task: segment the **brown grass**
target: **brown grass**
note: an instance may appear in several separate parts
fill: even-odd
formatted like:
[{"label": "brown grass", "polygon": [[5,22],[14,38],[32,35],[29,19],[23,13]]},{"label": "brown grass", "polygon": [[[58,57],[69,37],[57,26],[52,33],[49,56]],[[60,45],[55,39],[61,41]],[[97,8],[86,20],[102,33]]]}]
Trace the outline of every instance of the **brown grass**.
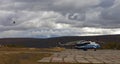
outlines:
[{"label": "brown grass", "polygon": [[43,57],[47,57],[51,55],[52,54],[46,53],[14,53],[10,54],[0,54],[0,64],[38,64],[37,61],[38,60],[42,59]]},{"label": "brown grass", "polygon": [[[66,50],[64,48],[56,47],[54,48],[48,48],[50,49],[46,48],[42,49],[34,48],[0,48],[0,64],[84,64],[82,63],[61,63],[55,62],[57,63],[53,62],[47,63],[46,62],[42,63],[41,61],[41,63],[37,62],[39,60],[43,58],[44,57],[48,57],[52,55],[52,54],[48,52],[40,53],[34,53],[35,50],[36,51],[50,51],[55,52]],[[32,53],[25,53],[28,52],[30,51],[34,52]],[[19,52],[17,53],[8,53],[10,52]],[[90,64],[92,63],[87,63]]]},{"label": "brown grass", "polygon": [[[49,53],[50,52],[59,52],[64,50],[64,48],[57,47],[53,48],[22,48],[8,47],[3,47],[1,48],[0,49],[0,64],[44,64],[42,63],[41,63],[36,62],[44,57],[47,57],[53,54]],[[35,52],[45,52],[43,53],[33,53]],[[13,52],[17,52],[18,53],[13,53]],[[31,52],[32,53],[27,53],[27,52]]]},{"label": "brown grass", "polygon": [[59,52],[65,50],[65,48],[58,47],[50,48],[21,48],[9,47],[2,47],[1,49],[0,47],[0,51],[24,51],[22,52],[26,51],[24,52],[30,51],[35,52],[33,51],[38,51],[45,52],[43,51],[48,52]]},{"label": "brown grass", "polygon": [[66,50],[64,49],[66,48],[58,47],[54,47],[52,48],[46,49],[46,50],[59,52],[62,51]]}]

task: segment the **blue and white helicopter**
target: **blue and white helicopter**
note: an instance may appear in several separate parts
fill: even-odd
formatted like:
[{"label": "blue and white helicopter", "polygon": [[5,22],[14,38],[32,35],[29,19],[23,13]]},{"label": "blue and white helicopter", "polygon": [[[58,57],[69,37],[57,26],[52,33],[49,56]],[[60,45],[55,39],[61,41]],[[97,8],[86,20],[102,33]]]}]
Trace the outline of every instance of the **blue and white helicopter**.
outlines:
[{"label": "blue and white helicopter", "polygon": [[59,42],[59,45],[64,47],[68,46],[72,46],[72,49],[74,47],[76,49],[84,49],[82,50],[87,51],[89,49],[94,49],[95,52],[96,50],[96,49],[100,48],[100,45],[95,42],[82,40],[80,41],[74,42],[70,42],[63,44]]},{"label": "blue and white helicopter", "polygon": [[94,49],[95,52],[96,50],[96,49],[100,48],[100,45],[95,42],[89,41],[80,41],[76,43],[75,46],[76,49],[84,49],[82,50],[87,51],[89,49]]}]

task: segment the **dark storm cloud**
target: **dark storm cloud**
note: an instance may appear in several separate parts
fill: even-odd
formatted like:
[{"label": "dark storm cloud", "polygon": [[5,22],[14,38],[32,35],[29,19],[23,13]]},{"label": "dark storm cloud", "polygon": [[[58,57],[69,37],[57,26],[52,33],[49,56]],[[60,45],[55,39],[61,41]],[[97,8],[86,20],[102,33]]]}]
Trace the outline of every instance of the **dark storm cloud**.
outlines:
[{"label": "dark storm cloud", "polygon": [[104,11],[102,11],[101,16],[102,18],[106,20],[111,20],[115,22],[113,23],[120,23],[119,21],[120,19],[120,11],[119,13],[120,9],[119,7],[120,5],[117,5],[117,6],[113,8],[107,9]]},{"label": "dark storm cloud", "polygon": [[106,0],[101,0],[101,3],[98,5],[104,8],[107,8],[112,6],[113,4],[114,6],[114,1],[116,0],[108,0],[110,1]]},{"label": "dark storm cloud", "polygon": [[[42,35],[42,36],[46,35],[53,36],[59,35],[57,36],[72,35],[87,35],[92,34],[90,35],[99,34],[104,34],[119,33],[120,23],[120,1],[118,0],[1,0],[0,3],[0,31],[2,35],[0,36],[4,36],[6,33],[8,36],[9,32],[10,34],[9,36],[13,35],[11,33],[14,32],[17,34],[15,36],[20,33],[29,33],[29,34],[25,36]],[[15,25],[12,23],[15,19],[16,23]],[[94,32],[90,32],[93,28]],[[38,31],[34,32],[34,30],[35,29]],[[68,31],[68,32],[65,31],[69,30]],[[86,28],[87,26],[87,30]],[[45,34],[44,32],[45,30]],[[21,36],[20,34],[19,36]],[[31,34],[33,35],[30,35]]]},{"label": "dark storm cloud", "polygon": [[[24,1],[27,2],[27,5],[32,5],[32,7],[30,6],[30,7],[28,7],[29,10],[38,10],[39,11],[39,10],[42,10],[42,11],[54,11],[62,14],[62,15],[64,15],[64,16],[68,14],[67,18],[68,17],[68,19],[70,19],[70,20],[76,20],[77,22],[74,23],[74,24],[71,24],[78,27],[82,27],[83,26],[83,27],[103,27],[103,28],[118,28],[119,27],[119,15],[120,15],[120,13],[118,12],[119,11],[119,8],[117,6],[113,8],[111,8],[113,5],[116,5],[114,4],[115,0],[110,0],[108,1],[108,0],[92,0],[93,1],[93,4],[91,4],[92,2],[90,1],[90,4],[88,0],[81,0],[81,1],[80,0],[75,0],[74,2],[73,0],[66,0],[66,1],[63,1],[63,0],[60,1],[52,0],[48,2],[48,1],[45,0],[43,1],[43,0],[36,0],[34,2],[32,2],[32,0],[30,1],[28,0]],[[106,8],[100,11],[101,12],[101,14],[99,14],[99,19],[91,21],[89,20],[89,22],[86,22],[86,20],[87,19],[85,15],[87,15],[87,13],[89,10],[91,10],[91,9],[96,9],[96,8],[99,8],[102,7],[102,8]],[[82,25],[79,24],[79,22],[82,22]],[[28,1],[33,3],[28,3]],[[64,20],[59,20],[59,21],[64,21]],[[111,12],[111,10],[114,10]],[[104,24],[107,24],[107,25],[104,25]],[[22,2],[24,2],[23,0]],[[88,3],[86,3],[88,1]],[[36,4],[38,5],[36,6]],[[114,8],[116,8],[115,10]],[[117,11],[116,9],[118,9]],[[76,15],[76,13],[78,14]],[[37,3],[34,3],[37,2]],[[94,1],[96,1],[94,2]],[[83,2],[81,3],[81,2]],[[84,3],[82,4],[82,3]],[[27,9],[27,8],[25,7]],[[94,22],[94,21],[96,21]],[[85,4],[85,5],[84,4]],[[96,7],[97,6],[97,7]],[[117,7],[117,8],[116,7]],[[29,8],[30,8],[30,9]],[[93,18],[94,19],[94,18]],[[66,23],[66,22],[65,22]],[[77,25],[76,25],[77,24]],[[113,25],[113,26],[112,26]]]}]

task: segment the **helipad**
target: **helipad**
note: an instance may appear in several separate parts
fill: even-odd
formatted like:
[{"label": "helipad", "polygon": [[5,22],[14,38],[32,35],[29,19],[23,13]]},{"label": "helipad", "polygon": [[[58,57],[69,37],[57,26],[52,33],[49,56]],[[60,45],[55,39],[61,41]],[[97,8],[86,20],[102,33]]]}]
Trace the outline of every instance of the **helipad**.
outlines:
[{"label": "helipad", "polygon": [[95,64],[93,63],[98,64],[100,63],[101,64],[101,63],[106,64],[120,64],[120,50],[99,50],[95,51],[91,50],[86,51],[80,50],[71,49],[67,49],[67,50],[61,52],[57,52],[52,55],[53,56],[46,58],[48,57],[46,57],[38,61],[41,62],[64,62],[68,63],[66,62],[73,63],[92,63]]}]

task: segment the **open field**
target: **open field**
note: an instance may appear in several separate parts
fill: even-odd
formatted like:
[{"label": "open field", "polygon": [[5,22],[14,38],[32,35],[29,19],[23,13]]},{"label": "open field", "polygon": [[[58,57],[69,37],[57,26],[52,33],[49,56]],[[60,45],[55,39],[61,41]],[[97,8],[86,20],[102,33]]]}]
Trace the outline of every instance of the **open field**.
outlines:
[{"label": "open field", "polygon": [[46,48],[15,48],[3,47],[5,48],[0,48],[0,64],[42,64],[37,62],[37,61],[45,57],[48,57],[52,55],[52,53],[61,51],[64,49],[62,48],[48,48],[50,49]]},{"label": "open field", "polygon": [[4,49],[6,48],[2,49],[1,47],[0,51],[1,49],[0,54],[0,64],[120,64],[120,50],[99,50],[95,51],[91,50],[86,51],[73,49],[67,49],[59,51],[53,51],[58,49],[58,50],[61,48],[54,48],[49,50],[47,49],[35,49],[29,48],[31,49],[26,48],[22,49],[24,48],[13,48],[9,49],[11,48],[7,49],[8,48]]},{"label": "open field", "polygon": [[23,52],[21,51],[26,52],[37,52],[35,51],[44,52],[57,52],[62,51],[66,48],[57,47],[49,48],[23,48],[11,47],[2,47],[1,46],[0,51],[16,51]]},{"label": "open field", "polygon": [[6,53],[4,54],[0,54],[0,64],[39,64],[36,62],[38,59],[42,59],[43,57],[47,57],[51,55],[52,54],[46,53],[7,53],[9,54]]}]

